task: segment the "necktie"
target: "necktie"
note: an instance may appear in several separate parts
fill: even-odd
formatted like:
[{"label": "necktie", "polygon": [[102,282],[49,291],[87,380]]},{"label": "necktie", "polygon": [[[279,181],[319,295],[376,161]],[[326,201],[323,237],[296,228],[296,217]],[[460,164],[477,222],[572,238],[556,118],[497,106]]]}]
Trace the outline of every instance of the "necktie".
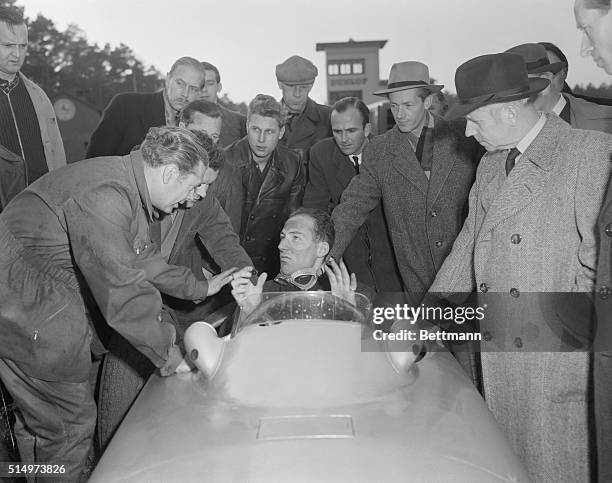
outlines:
[{"label": "necktie", "polygon": [[515,147],[509,151],[506,160],[505,168],[507,176],[508,175],[514,167],[515,165],[516,158],[521,154],[519,150]]},{"label": "necktie", "polygon": [[352,161],[353,161],[355,173],[358,174],[359,174],[359,160],[358,156],[354,155],[356,156],[351,156]]}]

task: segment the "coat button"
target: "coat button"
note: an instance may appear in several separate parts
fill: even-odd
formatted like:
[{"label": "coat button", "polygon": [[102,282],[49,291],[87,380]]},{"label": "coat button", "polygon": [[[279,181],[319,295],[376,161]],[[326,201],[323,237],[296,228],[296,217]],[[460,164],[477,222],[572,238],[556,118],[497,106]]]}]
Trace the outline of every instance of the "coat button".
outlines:
[{"label": "coat button", "polygon": [[160,323],[162,320],[162,315],[160,312],[157,317],[157,319]]},{"label": "coat button", "polygon": [[250,219],[251,221],[255,220],[255,215],[250,215],[249,217],[249,221]]},{"label": "coat button", "polygon": [[443,242],[441,241],[436,241],[435,244],[436,248],[437,246],[438,248],[443,246]]},{"label": "coat button", "polygon": [[437,217],[438,215],[437,211],[436,210],[432,210],[431,213],[431,217]]},{"label": "coat button", "polygon": [[251,241],[252,239],[253,238],[249,235],[248,234],[245,238],[246,241]]},{"label": "coat button", "polygon": [[517,298],[521,295],[520,294],[519,290],[515,288],[511,288],[510,291],[510,295],[515,298]]},{"label": "coat button", "polygon": [[608,223],[605,228],[604,230],[607,235],[611,237],[612,237],[612,223]]},{"label": "coat button", "polygon": [[489,292],[488,291],[488,287],[486,283],[481,283],[479,287],[480,291],[483,293]]},{"label": "coat button", "polygon": [[514,340],[514,343],[515,347],[520,348],[522,348],[523,344],[522,339],[520,337],[516,337]]},{"label": "coat button", "polygon": [[485,341],[489,341],[492,340],[492,335],[489,331],[485,331],[483,334],[483,338]]},{"label": "coat button", "polygon": [[612,292],[612,291],[610,288],[610,287],[603,285],[599,290],[599,296],[602,300],[606,300],[610,295]]},{"label": "coat button", "polygon": [[511,243],[517,245],[515,244],[519,244],[522,240],[521,236],[518,234],[513,234],[511,237]]}]

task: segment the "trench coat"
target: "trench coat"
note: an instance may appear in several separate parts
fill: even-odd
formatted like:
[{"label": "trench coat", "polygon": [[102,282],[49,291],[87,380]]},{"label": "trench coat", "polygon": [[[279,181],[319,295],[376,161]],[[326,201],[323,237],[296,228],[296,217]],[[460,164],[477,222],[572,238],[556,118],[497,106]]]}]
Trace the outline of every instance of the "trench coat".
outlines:
[{"label": "trench coat", "polygon": [[590,367],[588,351],[560,352],[562,340],[555,339],[550,315],[554,313],[555,292],[591,292],[594,285],[597,256],[596,222],[609,172],[612,137],[603,133],[573,129],[554,114],[547,114],[546,123],[509,175],[504,174],[507,151],[486,154],[480,163],[475,183],[470,193],[469,216],[429,291],[447,293],[470,292],[476,287],[492,303],[482,324],[481,358],[484,393],[488,405],[535,481],[590,481],[589,410],[588,384]]}]

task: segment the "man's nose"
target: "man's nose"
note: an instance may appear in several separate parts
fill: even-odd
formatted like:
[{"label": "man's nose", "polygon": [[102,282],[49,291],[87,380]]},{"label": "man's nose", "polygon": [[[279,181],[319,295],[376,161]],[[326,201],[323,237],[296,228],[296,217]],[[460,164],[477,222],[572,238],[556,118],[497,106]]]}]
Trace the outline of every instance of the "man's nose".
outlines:
[{"label": "man's nose", "polygon": [[346,143],[350,140],[349,139],[348,133],[344,132],[342,132],[341,135],[341,143]]},{"label": "man's nose", "polygon": [[293,87],[293,96],[296,98],[300,98],[302,90],[301,91],[301,86],[298,85]]},{"label": "man's nose", "polygon": [[286,247],[286,238],[281,238],[279,243],[278,246],[279,250],[284,250]]},{"label": "man's nose", "polygon": [[580,52],[582,57],[586,57],[591,53],[593,49],[593,45],[589,37],[586,33],[587,32],[583,32],[581,46]]},{"label": "man's nose", "polygon": [[266,136],[265,132],[264,131],[260,131],[258,135],[258,142],[262,143],[265,142]]}]

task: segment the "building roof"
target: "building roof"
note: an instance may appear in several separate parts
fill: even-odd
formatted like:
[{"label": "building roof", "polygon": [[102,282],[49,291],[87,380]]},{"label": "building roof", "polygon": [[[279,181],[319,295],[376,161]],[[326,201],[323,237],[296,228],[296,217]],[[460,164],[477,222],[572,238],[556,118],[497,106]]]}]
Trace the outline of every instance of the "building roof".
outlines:
[{"label": "building roof", "polygon": [[355,48],[356,47],[376,47],[381,50],[386,44],[387,40],[356,41],[351,38],[346,42],[319,43],[316,44],[316,51],[324,51],[330,49]]}]

